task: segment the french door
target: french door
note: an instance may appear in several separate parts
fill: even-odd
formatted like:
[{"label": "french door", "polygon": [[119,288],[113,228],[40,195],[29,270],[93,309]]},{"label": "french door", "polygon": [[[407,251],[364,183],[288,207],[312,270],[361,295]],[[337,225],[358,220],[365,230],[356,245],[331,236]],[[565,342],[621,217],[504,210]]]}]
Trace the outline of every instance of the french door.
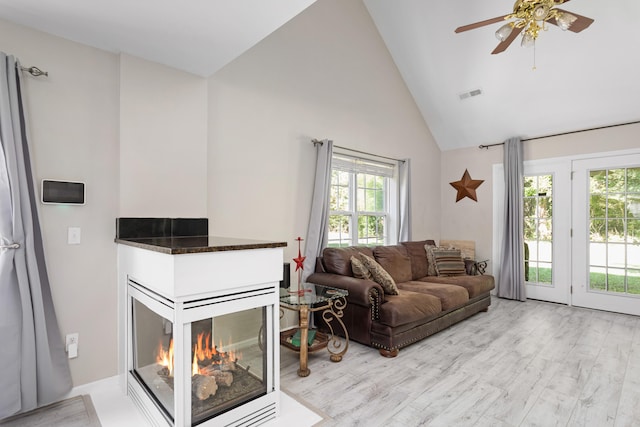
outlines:
[{"label": "french door", "polygon": [[[570,238],[571,218],[569,214],[571,208],[570,161],[563,159],[558,160],[530,161],[524,163],[524,208],[525,272],[526,294],[528,298],[566,304],[570,303],[571,270],[568,261],[571,249]],[[494,165],[494,232],[493,271],[498,272],[499,268],[504,210],[504,182],[502,165]]]},{"label": "french door", "polygon": [[547,301],[568,304],[570,296],[570,268],[563,260],[568,259],[570,248],[570,217],[566,214],[570,209],[570,178],[567,161],[561,160],[542,163],[527,163],[524,167],[524,202],[525,280],[527,297]]},{"label": "french door", "polygon": [[640,153],[631,155],[605,157],[573,161],[573,168],[574,173],[572,183],[573,202],[572,215],[573,233],[572,246],[572,280],[573,284],[572,305],[636,315],[640,315]]}]

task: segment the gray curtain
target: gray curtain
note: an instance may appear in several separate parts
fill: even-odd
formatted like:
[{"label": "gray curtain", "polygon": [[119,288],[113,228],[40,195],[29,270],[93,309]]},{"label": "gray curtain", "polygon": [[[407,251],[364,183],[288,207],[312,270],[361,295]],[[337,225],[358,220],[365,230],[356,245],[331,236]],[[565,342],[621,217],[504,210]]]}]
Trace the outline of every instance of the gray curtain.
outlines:
[{"label": "gray curtain", "polygon": [[503,298],[526,301],[524,270],[524,244],[523,221],[523,163],[522,146],[520,138],[512,138],[504,142],[505,209],[504,214],[504,229],[497,295]]},{"label": "gray curtain", "polygon": [[20,65],[15,58],[0,52],[0,247],[0,349],[0,419],[20,412],[24,412],[60,399],[71,389],[72,383],[68,364],[53,305],[44,259],[43,245],[37,211],[37,201],[29,157],[20,76]]},{"label": "gray curtain", "polygon": [[410,175],[411,177],[410,160],[406,159],[402,161],[398,161],[399,201],[399,219],[398,242],[410,241],[412,237],[411,226],[411,203],[410,205],[411,196]]},{"label": "gray curtain", "polygon": [[316,259],[327,244],[328,240],[328,226],[330,207],[329,208],[333,146],[333,141],[324,139],[321,143],[314,143],[317,154],[314,186],[310,217],[306,236],[304,256],[306,257],[304,262],[303,281],[314,272]]}]

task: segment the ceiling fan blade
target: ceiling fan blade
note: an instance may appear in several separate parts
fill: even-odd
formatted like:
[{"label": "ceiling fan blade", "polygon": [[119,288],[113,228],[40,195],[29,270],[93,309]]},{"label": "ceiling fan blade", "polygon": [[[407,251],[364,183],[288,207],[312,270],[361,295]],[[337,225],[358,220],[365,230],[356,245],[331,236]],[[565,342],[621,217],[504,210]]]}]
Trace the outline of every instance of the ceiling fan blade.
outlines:
[{"label": "ceiling fan blade", "polygon": [[471,30],[485,26],[495,23],[504,21],[504,20],[507,15],[497,17],[493,18],[459,27],[455,29],[455,33],[459,33]]},{"label": "ceiling fan blade", "polygon": [[[567,29],[575,33],[580,32],[589,27],[595,20],[581,15],[576,13],[556,8],[556,10],[567,13],[571,14],[577,18],[575,22]],[[558,24],[555,18],[553,18],[546,21],[551,24],[556,25]]]},{"label": "ceiling fan blade", "polygon": [[521,27],[519,28],[514,28],[510,35],[503,41],[499,43],[495,49],[490,53],[494,54],[497,54],[502,52],[507,49],[510,45],[521,32],[524,29]]}]

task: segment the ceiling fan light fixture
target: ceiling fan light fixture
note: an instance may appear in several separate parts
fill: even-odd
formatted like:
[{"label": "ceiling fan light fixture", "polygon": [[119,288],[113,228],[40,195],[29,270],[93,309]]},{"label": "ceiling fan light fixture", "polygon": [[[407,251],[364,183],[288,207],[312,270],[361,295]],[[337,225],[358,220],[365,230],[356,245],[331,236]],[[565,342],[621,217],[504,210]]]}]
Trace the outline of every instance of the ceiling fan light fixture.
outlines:
[{"label": "ceiling fan light fixture", "polygon": [[512,32],[513,30],[513,26],[511,23],[507,23],[500,27],[495,33],[496,38],[501,42],[507,39]]},{"label": "ceiling fan light fixture", "polygon": [[564,31],[568,30],[571,26],[577,19],[577,17],[569,13],[565,12],[559,12],[557,17],[556,20],[558,27],[562,29]]},{"label": "ceiling fan light fixture", "polygon": [[522,37],[521,44],[522,47],[533,47],[535,44],[535,37],[531,34],[529,32],[525,32]]}]

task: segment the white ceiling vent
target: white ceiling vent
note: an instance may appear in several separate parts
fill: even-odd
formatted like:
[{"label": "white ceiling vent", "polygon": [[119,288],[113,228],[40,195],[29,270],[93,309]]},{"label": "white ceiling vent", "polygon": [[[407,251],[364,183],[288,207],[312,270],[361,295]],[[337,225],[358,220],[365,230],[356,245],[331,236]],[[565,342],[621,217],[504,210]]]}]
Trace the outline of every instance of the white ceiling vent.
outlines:
[{"label": "white ceiling vent", "polygon": [[461,93],[459,95],[460,100],[463,100],[478,96],[482,94],[482,90],[478,88],[479,89],[476,89]]}]

